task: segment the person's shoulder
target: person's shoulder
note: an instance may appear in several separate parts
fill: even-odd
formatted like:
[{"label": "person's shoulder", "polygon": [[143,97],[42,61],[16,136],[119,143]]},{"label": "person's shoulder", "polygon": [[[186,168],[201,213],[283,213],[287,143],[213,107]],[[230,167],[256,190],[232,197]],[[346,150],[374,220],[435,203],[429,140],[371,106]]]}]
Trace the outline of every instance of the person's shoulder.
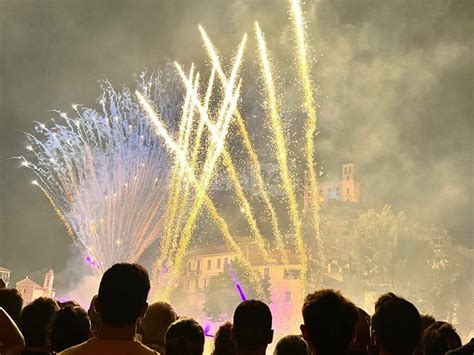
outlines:
[{"label": "person's shoulder", "polygon": [[89,340],[85,342],[74,346],[64,350],[63,351],[58,353],[57,355],[73,355],[84,354],[86,349],[88,348],[88,343],[90,340],[89,338]]},{"label": "person's shoulder", "polygon": [[136,341],[136,342],[140,349],[140,355],[142,354],[145,355],[159,355],[160,353],[154,350],[142,343],[138,341]]}]

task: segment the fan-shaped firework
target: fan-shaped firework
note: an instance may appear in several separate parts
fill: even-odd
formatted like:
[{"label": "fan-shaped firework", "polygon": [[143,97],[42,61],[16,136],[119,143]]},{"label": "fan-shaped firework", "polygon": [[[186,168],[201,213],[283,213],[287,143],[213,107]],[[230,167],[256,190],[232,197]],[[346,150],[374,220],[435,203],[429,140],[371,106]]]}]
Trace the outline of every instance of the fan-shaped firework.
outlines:
[{"label": "fan-shaped firework", "polygon": [[[107,81],[101,81],[103,93],[99,101],[101,110],[73,105],[74,112],[72,116],[59,112],[61,123],[52,119],[50,124],[40,124],[36,127],[37,135],[27,134],[32,158],[20,157],[22,166],[29,167],[39,177],[33,183],[38,185],[48,198],[76,243],[82,246],[87,261],[101,272],[117,261],[136,262],[148,246],[159,236],[163,223],[163,214],[167,196],[166,178],[169,170],[169,162],[166,153],[153,134],[135,98],[127,88],[117,92]],[[173,120],[178,108],[179,88],[163,81],[164,71],[148,77],[144,74],[139,76],[138,87],[146,92],[164,117]]]}]

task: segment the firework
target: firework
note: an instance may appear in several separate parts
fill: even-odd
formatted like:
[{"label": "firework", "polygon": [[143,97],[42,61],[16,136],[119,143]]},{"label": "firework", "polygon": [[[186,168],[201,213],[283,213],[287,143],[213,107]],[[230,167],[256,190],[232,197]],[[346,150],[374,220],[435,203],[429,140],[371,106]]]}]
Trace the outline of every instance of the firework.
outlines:
[{"label": "firework", "polygon": [[[80,246],[89,264],[102,272],[116,262],[136,262],[148,246],[161,235],[165,205],[167,201],[167,180],[169,163],[166,152],[155,137],[134,96],[127,88],[117,92],[107,81],[101,81],[103,92],[99,102],[101,110],[73,105],[73,114],[59,113],[60,118],[47,124],[40,124],[36,127],[37,135],[27,134],[29,157],[20,157],[22,166],[30,168],[37,176],[35,182],[47,197],[60,217],[76,244]],[[165,108],[167,103],[160,101],[164,96],[159,75],[146,76],[143,72],[139,77],[138,86],[157,102],[156,106],[174,118],[175,112],[172,108]],[[179,95],[177,90],[171,91],[171,96]]]}]

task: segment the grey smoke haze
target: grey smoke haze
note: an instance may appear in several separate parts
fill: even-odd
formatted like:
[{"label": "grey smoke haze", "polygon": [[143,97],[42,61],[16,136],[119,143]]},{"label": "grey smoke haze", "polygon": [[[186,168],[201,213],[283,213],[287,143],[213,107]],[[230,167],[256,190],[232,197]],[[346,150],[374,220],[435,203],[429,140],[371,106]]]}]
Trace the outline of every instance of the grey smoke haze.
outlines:
[{"label": "grey smoke haze", "polygon": [[[446,228],[459,243],[472,247],[473,216],[472,135],[472,2],[467,0],[395,1],[353,0],[318,0],[305,3],[314,58],[318,60],[313,69],[321,94],[321,102],[317,156],[327,169],[335,170],[342,161],[353,161],[359,165],[364,205],[376,207],[391,203],[396,210],[405,210],[411,217]],[[258,19],[265,33],[283,78],[291,77],[292,58],[286,1],[254,0],[155,1],[91,0],[0,0],[0,107],[1,123],[0,154],[1,186],[0,265],[14,269],[16,279],[41,268],[64,269],[75,250],[54,212],[40,191],[29,184],[31,174],[9,158],[24,153],[25,140],[22,131],[33,131],[33,120],[45,121],[54,116],[49,110],[55,108],[68,111],[72,102],[93,105],[99,93],[97,79],[104,75],[116,86],[134,81],[132,75],[144,68],[159,67],[169,59],[188,65],[192,62],[203,63],[205,59],[196,25],[201,22],[227,58],[244,32],[252,33],[253,22]],[[290,90],[283,90],[284,99],[293,102],[297,99]]]}]

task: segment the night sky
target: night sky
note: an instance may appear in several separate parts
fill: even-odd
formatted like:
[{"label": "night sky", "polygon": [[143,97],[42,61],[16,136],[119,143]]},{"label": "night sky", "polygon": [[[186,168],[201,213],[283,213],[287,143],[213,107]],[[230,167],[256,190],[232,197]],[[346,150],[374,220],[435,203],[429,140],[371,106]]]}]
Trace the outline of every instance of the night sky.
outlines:
[{"label": "night sky", "polygon": [[[426,0],[413,1],[339,0],[307,1],[305,5],[315,63],[313,70],[321,95],[321,103],[317,152],[318,159],[329,169],[337,169],[342,162],[353,161],[359,167],[364,205],[376,208],[388,204],[416,219],[439,226],[451,233],[457,243],[472,247],[473,215],[472,195],[473,191],[472,70],[472,1]],[[0,0],[0,202],[0,265],[14,270],[14,280],[51,267],[66,278],[78,249],[73,249],[62,225],[40,190],[31,185],[32,172],[18,168],[18,162],[10,158],[25,153],[26,141],[22,132],[33,132],[34,120],[45,121],[53,117],[51,109],[69,111],[72,103],[94,106],[100,92],[96,80],[105,76],[116,86],[133,85],[133,74],[145,68],[159,68],[168,60],[177,60],[189,66],[192,61],[203,64],[205,57],[197,30],[199,22],[204,25],[227,59],[244,31],[252,34],[253,22],[258,19],[267,36],[278,67],[284,68],[281,78],[291,78],[290,70],[292,66],[291,35],[287,19],[286,1],[254,0],[153,1],[93,0]],[[296,100],[291,90],[281,89],[284,100]]]}]

